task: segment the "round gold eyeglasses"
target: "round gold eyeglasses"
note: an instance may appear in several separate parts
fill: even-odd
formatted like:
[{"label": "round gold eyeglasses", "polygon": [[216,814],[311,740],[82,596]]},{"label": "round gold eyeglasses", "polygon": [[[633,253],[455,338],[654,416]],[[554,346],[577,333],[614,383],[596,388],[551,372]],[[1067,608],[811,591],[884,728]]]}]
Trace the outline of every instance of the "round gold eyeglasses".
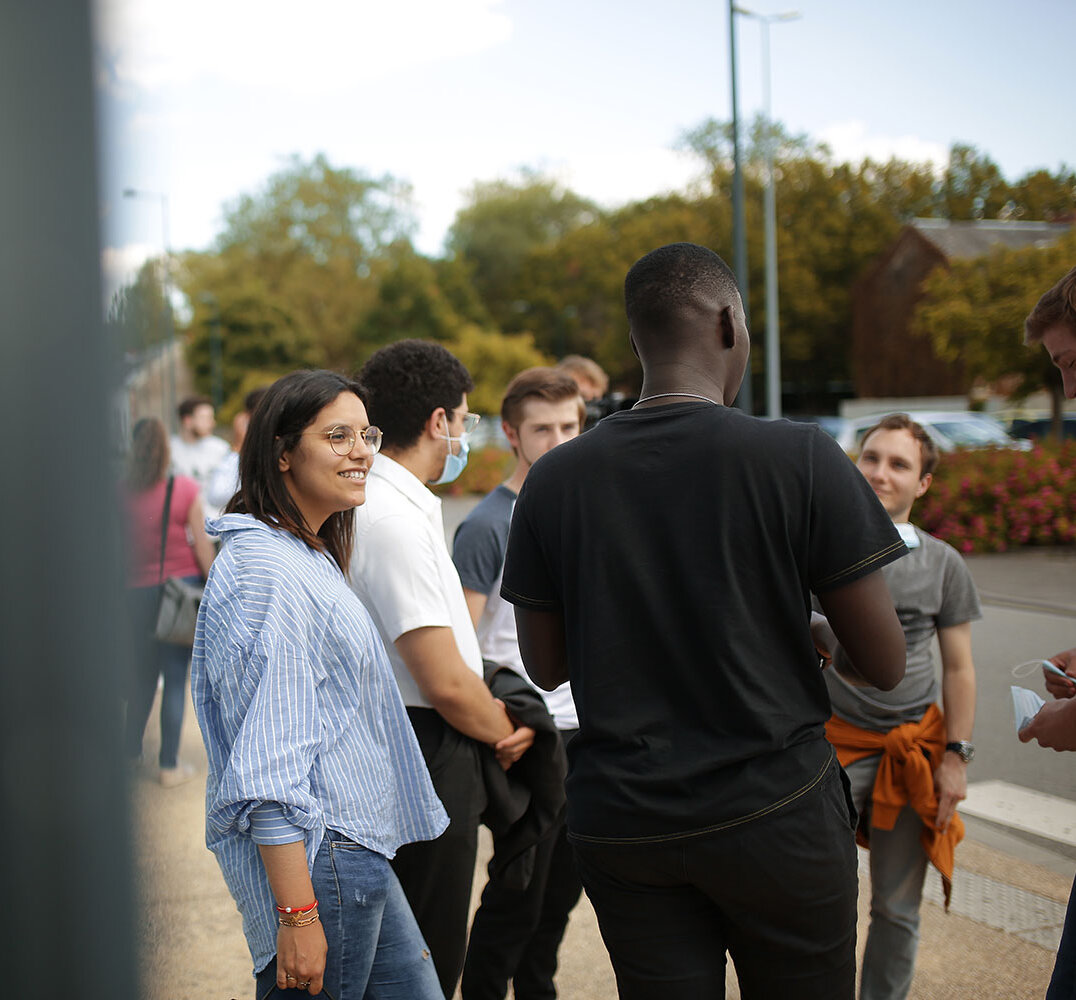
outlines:
[{"label": "round gold eyeglasses", "polygon": [[357,439],[361,438],[367,447],[375,454],[380,450],[382,439],[382,432],[377,426],[370,426],[359,432],[346,425],[338,425],[324,431],[303,432],[304,435],[313,434],[326,437],[334,453],[340,456],[347,456],[353,451]]}]

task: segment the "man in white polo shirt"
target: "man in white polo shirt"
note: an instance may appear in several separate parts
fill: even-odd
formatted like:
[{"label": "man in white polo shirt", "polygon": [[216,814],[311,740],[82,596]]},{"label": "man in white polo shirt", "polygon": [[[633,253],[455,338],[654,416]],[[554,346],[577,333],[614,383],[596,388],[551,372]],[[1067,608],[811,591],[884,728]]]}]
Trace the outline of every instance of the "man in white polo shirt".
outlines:
[{"label": "man in white polo shirt", "polygon": [[435,841],[404,846],[392,863],[429,947],[446,997],[451,998],[462,970],[480,814],[484,801],[478,757],[480,742],[494,748],[503,766],[508,767],[532,744],[534,733],[526,727],[517,727],[484,684],[481,654],[458,575],[445,544],[440,499],[425,485],[452,481],[467,463],[467,435],[478,419],[467,412],[466,394],[474,385],[465,367],[442,346],[406,339],[375,352],[359,374],[367,389],[369,419],[383,431],[383,444],[367,483],[366,504],[356,509],[351,585],[371,614],[388,651],[401,692],[437,791],[450,817],[450,827]]}]

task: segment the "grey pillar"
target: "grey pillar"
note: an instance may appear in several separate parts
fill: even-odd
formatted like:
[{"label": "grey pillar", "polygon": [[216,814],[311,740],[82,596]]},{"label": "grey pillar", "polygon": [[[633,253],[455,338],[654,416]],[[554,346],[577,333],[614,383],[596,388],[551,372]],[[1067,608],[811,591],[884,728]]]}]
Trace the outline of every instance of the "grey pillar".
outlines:
[{"label": "grey pillar", "polygon": [[0,311],[0,425],[3,429],[3,487],[0,491],[0,522],[4,529],[0,600],[0,798],[5,808],[0,833],[0,874],[5,912],[0,959],[10,996],[130,999],[136,996],[127,811],[119,738],[120,590],[111,444],[107,418],[112,373],[102,336],[90,10],[89,0],[43,0],[0,4]]}]

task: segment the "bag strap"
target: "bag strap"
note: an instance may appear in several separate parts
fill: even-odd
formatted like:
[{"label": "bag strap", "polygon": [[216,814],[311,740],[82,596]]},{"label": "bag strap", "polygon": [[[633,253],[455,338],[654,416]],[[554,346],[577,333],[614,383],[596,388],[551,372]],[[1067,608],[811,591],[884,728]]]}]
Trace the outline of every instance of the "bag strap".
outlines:
[{"label": "bag strap", "polygon": [[163,510],[159,566],[159,585],[163,583],[163,571],[169,518],[174,481],[174,476],[169,476],[167,483]]}]

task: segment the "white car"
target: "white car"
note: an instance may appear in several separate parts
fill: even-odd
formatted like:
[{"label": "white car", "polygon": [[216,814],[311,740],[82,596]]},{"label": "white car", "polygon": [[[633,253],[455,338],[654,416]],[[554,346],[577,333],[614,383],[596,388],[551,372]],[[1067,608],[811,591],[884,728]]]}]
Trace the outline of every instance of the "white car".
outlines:
[{"label": "white car", "polygon": [[[1028,451],[1032,442],[1015,439],[1009,435],[999,421],[983,413],[967,411],[912,411],[886,411],[889,412],[904,412],[923,427],[942,453],[962,448],[1001,447]],[[850,454],[858,454],[864,435],[884,417],[886,412],[848,419],[836,441]]]}]

